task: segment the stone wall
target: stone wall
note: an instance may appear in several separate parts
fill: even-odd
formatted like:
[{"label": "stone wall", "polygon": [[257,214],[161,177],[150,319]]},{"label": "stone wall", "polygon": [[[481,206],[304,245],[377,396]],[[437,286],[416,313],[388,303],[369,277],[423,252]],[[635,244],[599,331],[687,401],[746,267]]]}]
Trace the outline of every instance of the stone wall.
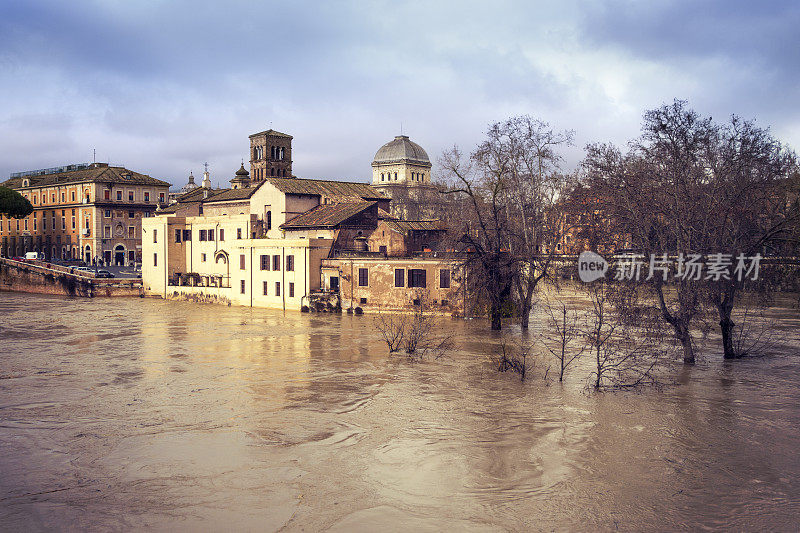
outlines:
[{"label": "stone wall", "polygon": [[2,259],[0,263],[0,291],[8,291],[55,295],[62,295],[82,297],[96,297],[142,296],[141,285],[139,281],[102,280],[93,279],[35,265]]}]

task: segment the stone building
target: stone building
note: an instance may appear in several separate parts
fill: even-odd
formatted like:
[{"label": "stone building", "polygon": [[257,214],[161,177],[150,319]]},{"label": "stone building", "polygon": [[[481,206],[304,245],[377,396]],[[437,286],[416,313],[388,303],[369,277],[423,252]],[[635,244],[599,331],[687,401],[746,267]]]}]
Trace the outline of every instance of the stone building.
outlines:
[{"label": "stone building", "polygon": [[20,256],[29,251],[42,252],[47,259],[82,259],[88,263],[101,258],[106,264],[131,265],[141,261],[141,222],[155,213],[157,206],[166,204],[170,184],[143,174],[104,163],[91,163],[65,166],[13,174],[3,185],[19,192],[30,201],[34,209],[33,213],[24,219],[9,219],[0,217],[0,254],[7,257]]},{"label": "stone building", "polygon": [[424,149],[404,135],[399,135],[378,150],[372,162],[372,186],[391,199],[391,215],[403,219],[414,220],[433,219],[441,216],[442,199],[437,187],[431,183],[431,171],[432,165]]},{"label": "stone building", "polygon": [[[438,312],[457,314],[463,313],[457,282],[459,262],[437,248],[446,230],[439,220],[403,220],[389,213],[417,214],[433,203],[415,195],[438,191],[430,185],[430,164],[423,149],[402,135],[380,150],[373,165],[373,184],[297,178],[291,175],[291,136],[269,130],[251,136],[251,173],[242,164],[230,181],[230,189],[213,189],[205,183],[181,196],[145,224],[143,282],[145,293],[169,297],[298,310],[304,305],[327,304],[372,310],[409,308],[419,304],[422,292]],[[403,198],[400,209],[392,209],[392,200],[382,190]],[[399,189],[412,191],[413,195],[403,196]],[[281,167],[289,172],[281,177]]]},{"label": "stone building", "polygon": [[249,136],[250,144],[250,177],[253,182],[259,182],[268,177],[292,177],[292,136],[270,129]]}]

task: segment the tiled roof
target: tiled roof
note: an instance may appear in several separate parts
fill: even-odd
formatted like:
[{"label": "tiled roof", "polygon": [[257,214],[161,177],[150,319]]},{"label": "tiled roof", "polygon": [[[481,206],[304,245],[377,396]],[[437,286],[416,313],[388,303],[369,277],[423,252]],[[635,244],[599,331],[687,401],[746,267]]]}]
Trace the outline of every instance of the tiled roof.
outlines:
[{"label": "tiled roof", "polygon": [[319,205],[281,225],[281,228],[287,229],[298,228],[325,228],[334,227],[354,216],[363,212],[378,203],[372,200],[371,202],[362,202],[323,204]]},{"label": "tiled roof", "polygon": [[164,187],[170,187],[170,183],[137,172],[131,171],[123,167],[105,166],[95,166],[97,167],[40,175],[34,175],[10,178],[0,185],[15,189],[21,189],[23,180],[30,179],[30,187],[53,186],[74,183],[94,182],[120,184],[145,185]]},{"label": "tiled roof", "polygon": [[370,200],[384,200],[389,199],[368,184],[360,183],[310,179],[266,177],[266,180],[282,192],[286,194],[304,194],[325,196],[333,198],[344,198]]},{"label": "tiled roof", "polygon": [[384,221],[389,227],[401,233],[405,233],[411,231],[445,231],[447,229],[443,221],[438,220],[423,220],[419,221],[399,220],[387,220]]},{"label": "tiled roof", "polygon": [[262,184],[258,184],[257,186],[253,187],[233,189],[224,189],[218,192],[204,201],[209,203],[214,202],[237,201],[249,199],[258,189]]},{"label": "tiled roof", "polygon": [[398,220],[398,217],[395,216],[384,210],[379,208],[378,213],[378,218],[381,220]]},{"label": "tiled roof", "polygon": [[279,137],[283,137],[291,139],[293,138],[292,136],[272,129],[269,129],[264,131],[252,134],[248,137],[253,137],[259,135],[266,134]]}]

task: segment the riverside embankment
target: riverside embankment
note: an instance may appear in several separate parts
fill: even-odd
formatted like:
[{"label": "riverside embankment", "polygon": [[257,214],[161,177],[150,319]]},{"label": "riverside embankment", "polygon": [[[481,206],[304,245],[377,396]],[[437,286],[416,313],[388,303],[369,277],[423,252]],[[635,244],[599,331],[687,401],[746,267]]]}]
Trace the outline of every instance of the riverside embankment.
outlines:
[{"label": "riverside embankment", "polygon": [[17,261],[5,258],[0,258],[0,291],[7,291],[53,295],[62,295],[84,297],[90,297],[101,296],[106,297],[129,296],[142,296],[142,284],[140,279],[106,279],[96,278],[92,272],[78,272],[74,268],[43,262]]}]

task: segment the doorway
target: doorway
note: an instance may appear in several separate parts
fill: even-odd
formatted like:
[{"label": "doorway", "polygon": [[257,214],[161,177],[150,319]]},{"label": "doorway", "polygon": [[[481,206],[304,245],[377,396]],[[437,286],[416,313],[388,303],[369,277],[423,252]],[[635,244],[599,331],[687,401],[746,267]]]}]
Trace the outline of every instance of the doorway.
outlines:
[{"label": "doorway", "polygon": [[125,262],[125,249],[123,245],[117,245],[114,250],[114,266],[124,266]]}]

